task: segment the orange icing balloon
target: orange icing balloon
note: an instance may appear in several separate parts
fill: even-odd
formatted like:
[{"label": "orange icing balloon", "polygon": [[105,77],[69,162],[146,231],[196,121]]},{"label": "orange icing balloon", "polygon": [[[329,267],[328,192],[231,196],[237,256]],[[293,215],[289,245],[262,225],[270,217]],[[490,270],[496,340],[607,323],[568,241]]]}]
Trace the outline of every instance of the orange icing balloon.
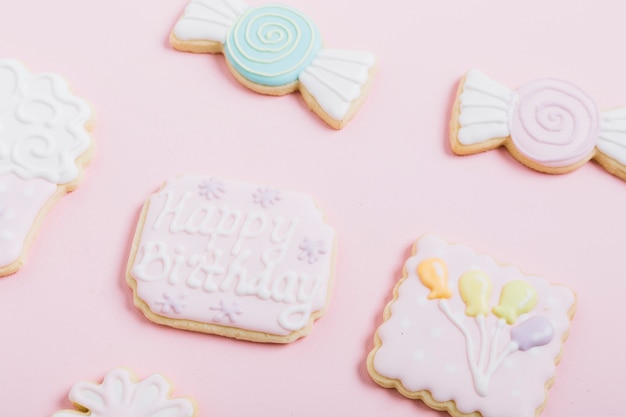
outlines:
[{"label": "orange icing balloon", "polygon": [[446,263],[442,259],[436,258],[429,258],[419,263],[416,270],[419,278],[423,285],[430,289],[428,299],[452,298],[452,293],[448,287],[448,272]]}]

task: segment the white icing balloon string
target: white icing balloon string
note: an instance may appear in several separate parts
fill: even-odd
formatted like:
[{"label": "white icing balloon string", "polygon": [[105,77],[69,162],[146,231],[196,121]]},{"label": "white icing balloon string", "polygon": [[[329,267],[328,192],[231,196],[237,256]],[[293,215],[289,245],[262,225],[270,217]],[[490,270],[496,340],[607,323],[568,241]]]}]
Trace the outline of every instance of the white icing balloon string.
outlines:
[{"label": "white icing balloon string", "polygon": [[[507,357],[518,350],[518,344],[513,341],[509,342],[505,348],[498,354],[497,350],[499,335],[506,322],[504,319],[499,319],[491,334],[491,343],[489,343],[484,320],[485,316],[480,314],[475,317],[475,322],[479,330],[480,338],[480,350],[476,359],[474,342],[468,330],[461,320],[453,314],[449,307],[447,300],[443,298],[438,301],[438,307],[446,316],[459,330],[463,334],[466,344],[466,350],[469,366],[477,393],[483,397],[488,394],[490,381],[494,372],[498,369]],[[489,350],[489,360],[486,362],[487,354]]]},{"label": "white icing balloon string", "polygon": [[487,335],[484,321],[486,317],[482,314],[477,314],[475,317],[475,321],[479,330],[480,336],[481,336],[480,351],[478,366],[479,369],[484,369],[485,365],[485,361],[487,356]]}]

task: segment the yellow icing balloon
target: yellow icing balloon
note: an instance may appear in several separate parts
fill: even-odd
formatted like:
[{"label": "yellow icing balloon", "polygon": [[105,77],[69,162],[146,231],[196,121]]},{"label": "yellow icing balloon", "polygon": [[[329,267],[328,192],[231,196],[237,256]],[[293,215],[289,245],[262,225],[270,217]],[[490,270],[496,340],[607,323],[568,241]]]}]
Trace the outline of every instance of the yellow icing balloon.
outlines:
[{"label": "yellow icing balloon", "polygon": [[514,324],[518,316],[529,312],[537,305],[537,294],[535,289],[530,284],[525,281],[519,280],[509,282],[503,286],[500,296],[499,304],[492,309],[493,313],[498,317],[506,320],[508,324]]},{"label": "yellow icing balloon", "polygon": [[490,311],[489,302],[492,292],[492,283],[490,277],[482,271],[478,270],[471,270],[464,273],[460,278],[458,283],[461,296],[466,305],[465,315],[474,317],[480,314],[486,316]]},{"label": "yellow icing balloon", "polygon": [[416,270],[421,282],[431,291],[427,298],[432,299],[451,298],[452,294],[448,286],[448,272],[446,264],[444,261],[438,258],[429,258],[419,263]]}]

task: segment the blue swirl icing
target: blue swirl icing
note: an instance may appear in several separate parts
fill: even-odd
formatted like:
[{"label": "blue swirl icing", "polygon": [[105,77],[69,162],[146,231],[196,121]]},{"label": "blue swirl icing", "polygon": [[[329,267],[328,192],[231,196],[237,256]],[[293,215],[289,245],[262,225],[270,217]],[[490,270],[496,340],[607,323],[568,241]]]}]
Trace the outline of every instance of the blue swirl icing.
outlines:
[{"label": "blue swirl icing", "polygon": [[272,86],[281,86],[296,81],[303,69],[309,66],[322,46],[321,37],[315,25],[305,16],[296,10],[286,6],[278,5],[267,5],[249,9],[239,17],[227,35],[224,51],[226,58],[234,69],[245,78],[257,84]]}]

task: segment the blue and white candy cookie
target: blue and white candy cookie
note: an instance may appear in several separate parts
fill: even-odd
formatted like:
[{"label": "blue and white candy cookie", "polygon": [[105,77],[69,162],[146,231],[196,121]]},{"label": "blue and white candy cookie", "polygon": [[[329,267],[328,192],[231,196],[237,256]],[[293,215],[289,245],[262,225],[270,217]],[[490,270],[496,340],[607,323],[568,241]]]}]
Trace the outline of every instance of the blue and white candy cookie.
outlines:
[{"label": "blue and white candy cookie", "polygon": [[271,95],[283,95],[300,90],[309,108],[333,128],[340,129],[355,115],[366,94],[375,60],[374,56],[368,52],[331,49],[323,48],[320,34],[314,23],[305,15],[290,7],[277,4],[250,7],[240,0],[191,0],[171,33],[170,41],[177,50],[199,53],[223,53],[231,71],[239,82],[256,92]]}]

